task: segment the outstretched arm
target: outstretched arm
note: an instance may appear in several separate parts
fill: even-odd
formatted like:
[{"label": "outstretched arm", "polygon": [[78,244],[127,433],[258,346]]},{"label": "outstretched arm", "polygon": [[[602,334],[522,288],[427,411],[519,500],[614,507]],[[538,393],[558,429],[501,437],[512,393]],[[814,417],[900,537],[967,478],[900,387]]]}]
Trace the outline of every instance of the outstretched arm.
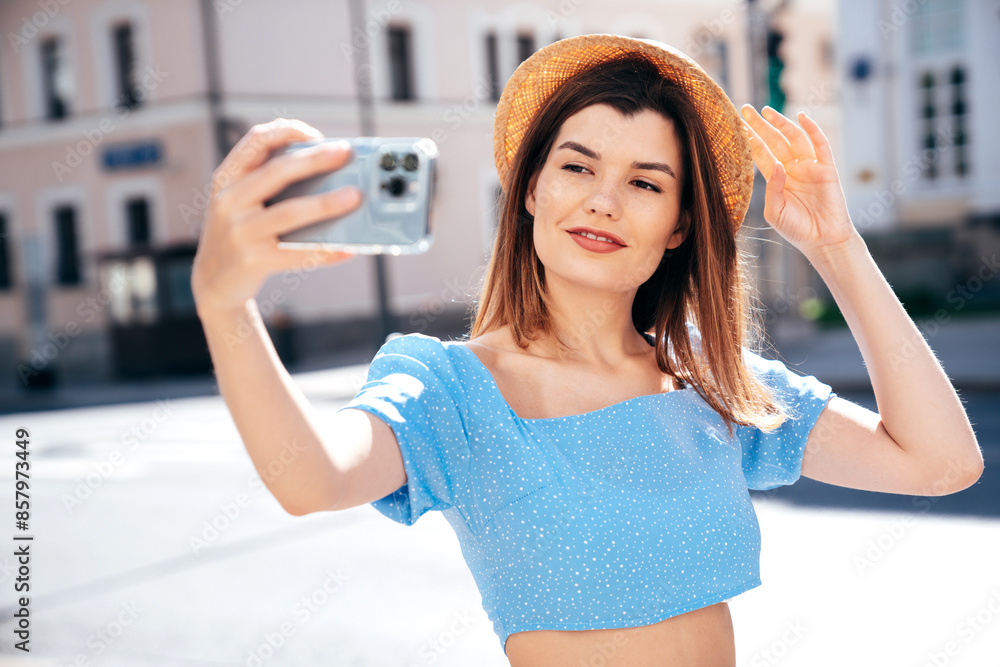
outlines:
[{"label": "outstretched arm", "polygon": [[811,432],[805,450],[802,475],[828,483],[859,489],[914,495],[943,495],[965,489],[979,479],[984,466],[981,450],[960,399],[936,357],[886,281],[851,220],[828,140],[817,124],[803,112],[798,115],[801,127],[770,107],[764,107],[764,118],[747,104],[742,109],[755,163],[766,181],[764,217],[784,239],[803,252],[828,286],[863,355],[877,402],[878,414],[838,397],[832,398]]}]

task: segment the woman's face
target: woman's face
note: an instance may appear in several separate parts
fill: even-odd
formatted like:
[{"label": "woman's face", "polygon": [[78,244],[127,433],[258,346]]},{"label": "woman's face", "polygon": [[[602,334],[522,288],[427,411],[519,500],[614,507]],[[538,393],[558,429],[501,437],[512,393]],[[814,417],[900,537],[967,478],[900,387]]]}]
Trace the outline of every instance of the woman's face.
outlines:
[{"label": "woman's face", "polygon": [[[629,119],[608,105],[598,104],[584,108],[563,122],[545,163],[528,188],[524,206],[534,216],[533,237],[535,250],[545,269],[546,281],[558,280],[602,290],[627,291],[636,289],[654,273],[666,249],[680,246],[686,230],[679,228],[682,185],[681,150],[671,121],[656,112],[645,109]],[[610,240],[590,240],[585,233]]]}]

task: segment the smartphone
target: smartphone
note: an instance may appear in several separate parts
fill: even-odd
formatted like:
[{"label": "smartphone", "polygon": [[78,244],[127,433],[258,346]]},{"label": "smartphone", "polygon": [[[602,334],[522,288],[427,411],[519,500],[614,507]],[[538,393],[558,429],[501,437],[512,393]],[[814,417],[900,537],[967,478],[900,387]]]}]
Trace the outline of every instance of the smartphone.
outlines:
[{"label": "smartphone", "polygon": [[[323,193],[348,185],[358,186],[364,197],[361,207],[344,216],[317,222],[279,235],[279,246],[317,245],[341,249],[363,254],[413,254],[426,252],[433,242],[432,209],[438,152],[436,144],[429,138],[354,137],[348,139],[353,151],[352,160],[339,169],[294,183],[264,204],[271,205],[291,197]],[[320,140],[294,143],[274,153],[272,157],[339,139],[325,138]]]}]

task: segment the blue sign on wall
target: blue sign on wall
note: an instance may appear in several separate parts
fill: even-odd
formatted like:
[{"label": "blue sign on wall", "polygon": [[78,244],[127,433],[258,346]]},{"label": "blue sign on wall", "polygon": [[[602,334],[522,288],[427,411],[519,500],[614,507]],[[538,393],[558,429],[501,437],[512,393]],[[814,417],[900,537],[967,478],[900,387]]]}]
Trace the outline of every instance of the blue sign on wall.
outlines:
[{"label": "blue sign on wall", "polygon": [[163,153],[161,141],[155,139],[134,143],[110,145],[105,148],[102,157],[102,164],[106,170],[131,169],[154,166],[161,162]]}]

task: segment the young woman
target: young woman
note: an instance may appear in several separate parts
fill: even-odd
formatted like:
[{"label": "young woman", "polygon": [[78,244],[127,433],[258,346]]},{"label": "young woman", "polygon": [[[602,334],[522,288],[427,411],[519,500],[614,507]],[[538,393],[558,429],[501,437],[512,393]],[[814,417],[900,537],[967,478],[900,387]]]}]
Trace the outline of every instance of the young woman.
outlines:
[{"label": "young woman", "polygon": [[[493,141],[504,194],[500,224],[470,337],[452,342],[416,334],[391,338],[374,358],[365,387],[337,416],[336,429],[319,433],[310,407],[284,370],[260,320],[253,297],[266,275],[298,266],[307,254],[275,247],[279,233],[357,208],[361,198],[350,190],[292,200],[265,209],[261,203],[294,181],[344,165],[345,148],[315,148],[265,162],[269,150],[320,134],[298,121],[280,120],[254,128],[220,165],[191,280],[223,395],[257,468],[282,455],[280,443],[292,437],[305,447],[267,487],[292,515],[371,504],[391,519],[410,525],[427,510],[441,510],[453,527],[507,658],[516,667],[588,664],[734,666],[735,650],[727,599],[759,585],[760,533],[747,488],[768,489],[806,477],[852,488],[913,495],[941,495],[965,489],[979,477],[984,463],[973,431],[951,383],[879,271],[849,216],[828,141],[808,115],[799,114],[800,126],[766,106],[764,118],[745,105],[742,119],[724,93],[693,61],[665,44],[611,35],[585,35],[550,44],[524,62],[508,82],[498,106]],[[828,285],[861,348],[878,402],[877,414],[834,395],[829,386],[750,351],[756,336],[737,233],[748,208],[755,162],[767,181],[764,216],[777,231],[808,258]],[[329,252],[321,261],[342,262],[350,255]]]}]

